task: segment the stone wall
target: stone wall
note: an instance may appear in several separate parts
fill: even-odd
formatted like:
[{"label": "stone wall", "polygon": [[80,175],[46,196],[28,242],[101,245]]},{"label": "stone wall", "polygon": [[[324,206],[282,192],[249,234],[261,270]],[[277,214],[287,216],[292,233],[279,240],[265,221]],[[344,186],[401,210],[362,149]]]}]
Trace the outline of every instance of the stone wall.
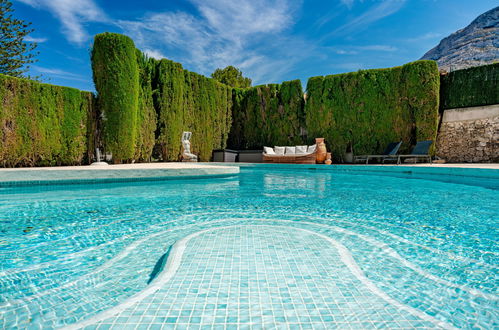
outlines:
[{"label": "stone wall", "polygon": [[445,110],[443,116],[437,140],[437,150],[436,155],[451,163],[462,162],[499,162],[499,104],[488,106]]}]

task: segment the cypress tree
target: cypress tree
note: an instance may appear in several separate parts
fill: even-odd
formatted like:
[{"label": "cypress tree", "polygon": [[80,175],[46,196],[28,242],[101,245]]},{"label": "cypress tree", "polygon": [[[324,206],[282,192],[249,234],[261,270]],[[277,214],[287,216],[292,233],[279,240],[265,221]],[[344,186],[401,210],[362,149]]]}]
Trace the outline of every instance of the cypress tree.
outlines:
[{"label": "cypress tree", "polygon": [[29,69],[28,65],[35,62],[34,58],[38,53],[33,52],[37,45],[36,43],[27,43],[24,41],[26,36],[34,30],[28,28],[32,23],[27,23],[21,20],[13,18],[11,13],[13,12],[12,3],[7,0],[0,0],[0,73],[16,77],[22,77]]},{"label": "cypress tree", "polygon": [[133,160],[135,153],[135,147],[137,140],[137,123],[139,92],[139,72],[135,45],[129,37],[113,33],[103,33],[95,36],[92,52],[92,61],[93,77],[98,96],[97,102],[103,117],[103,141],[107,152],[111,152],[115,163]]}]

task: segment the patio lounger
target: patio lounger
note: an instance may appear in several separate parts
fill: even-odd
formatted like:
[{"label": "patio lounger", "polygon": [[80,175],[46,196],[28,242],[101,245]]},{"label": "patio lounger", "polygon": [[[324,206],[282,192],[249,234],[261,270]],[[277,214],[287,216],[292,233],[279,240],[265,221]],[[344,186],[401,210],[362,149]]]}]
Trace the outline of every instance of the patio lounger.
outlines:
[{"label": "patio lounger", "polygon": [[355,163],[360,160],[364,161],[365,158],[365,164],[368,164],[370,158],[383,158],[383,163],[385,157],[390,156],[396,155],[402,143],[401,141],[399,142],[395,142],[389,143],[385,150],[384,150],[383,154],[379,155],[363,155],[355,156],[354,159],[354,163]]},{"label": "patio lounger", "polygon": [[412,150],[411,154],[403,155],[398,155],[397,158],[397,165],[401,163],[401,159],[404,158],[414,158],[414,163],[416,163],[417,159],[424,159],[428,160],[429,163],[432,164],[431,156],[429,154],[429,149],[433,142],[432,140],[425,140],[427,141],[423,141],[417,142],[416,146]]}]

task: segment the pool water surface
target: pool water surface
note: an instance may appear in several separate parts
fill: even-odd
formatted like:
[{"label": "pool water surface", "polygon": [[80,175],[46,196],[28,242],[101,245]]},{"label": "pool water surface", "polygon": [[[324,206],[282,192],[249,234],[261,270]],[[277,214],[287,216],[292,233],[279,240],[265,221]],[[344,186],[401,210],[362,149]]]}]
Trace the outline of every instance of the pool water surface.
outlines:
[{"label": "pool water surface", "polygon": [[176,329],[310,329],[421,328],[498,328],[499,314],[497,246],[499,211],[499,190],[493,185],[472,185],[469,180],[439,181],[396,176],[299,169],[294,170],[254,166],[242,169],[238,176],[226,178],[83,185],[40,186],[0,188],[0,291],[0,324],[1,328]]}]

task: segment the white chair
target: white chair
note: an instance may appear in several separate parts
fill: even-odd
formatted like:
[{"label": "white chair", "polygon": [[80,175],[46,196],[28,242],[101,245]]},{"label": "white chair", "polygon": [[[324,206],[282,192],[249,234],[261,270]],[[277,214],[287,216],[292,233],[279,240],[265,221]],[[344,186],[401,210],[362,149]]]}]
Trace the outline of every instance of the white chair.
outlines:
[{"label": "white chair", "polygon": [[184,162],[197,162],[197,157],[195,154],[191,153],[190,146],[190,139],[193,133],[189,132],[185,132],[185,130],[182,135],[182,147],[183,145],[182,160]]}]

